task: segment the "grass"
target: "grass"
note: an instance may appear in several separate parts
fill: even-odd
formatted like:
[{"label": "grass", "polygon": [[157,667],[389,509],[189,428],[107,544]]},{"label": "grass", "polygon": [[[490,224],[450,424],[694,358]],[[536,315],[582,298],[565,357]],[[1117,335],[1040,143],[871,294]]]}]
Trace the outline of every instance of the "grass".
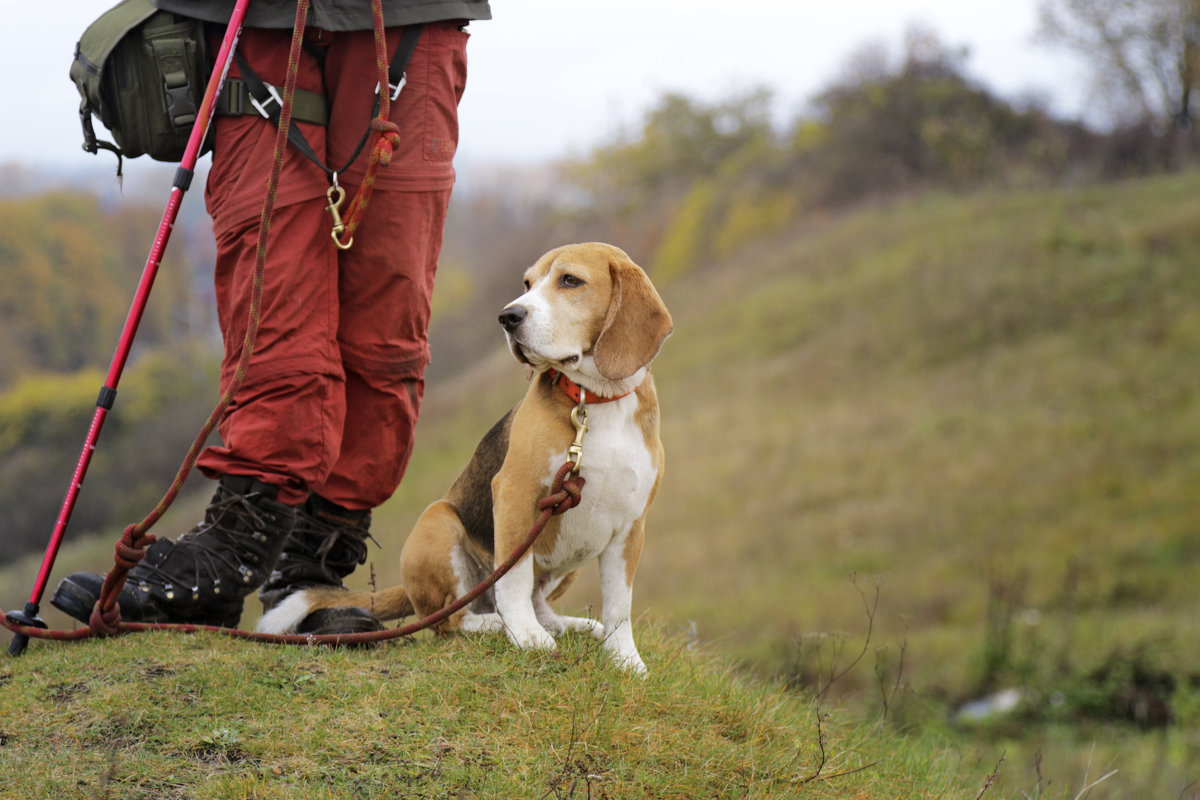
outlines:
[{"label": "grass", "polygon": [[[785,729],[811,749],[814,711],[808,698],[862,650],[863,658],[822,698],[843,751],[884,764],[821,786],[768,784],[756,796],[921,796],[973,797],[1006,753],[986,798],[1073,797],[1115,768],[1086,798],[1195,797],[1200,783],[1200,628],[1194,583],[1200,564],[1200,371],[1200,174],[1192,174],[1057,191],[921,195],[828,218],[807,218],[771,239],[752,242],[720,264],[702,265],[661,286],[677,326],[654,367],[662,402],[668,471],[652,512],[635,594],[635,611],[694,632],[721,656],[694,668],[698,689],[678,684],[672,701],[694,714],[710,714],[716,679],[751,688],[732,704],[751,704],[759,682],[796,688],[765,702],[802,707]],[[430,387],[409,477],[377,515],[374,531],[384,546],[352,582],[394,581],[400,545],[422,507],[444,491],[482,433],[524,391],[519,373],[497,340],[495,357],[447,385]],[[954,709],[964,700],[1002,688],[1020,688],[1027,699],[1012,717],[975,727],[957,722]],[[684,738],[682,771],[718,774],[698,798],[757,773]],[[518,768],[545,792],[572,740],[565,722],[548,741],[558,757]],[[426,661],[491,645],[453,642],[388,651]],[[66,547],[57,573],[105,563],[108,548]],[[37,564],[0,573],[0,599],[15,607]],[[630,695],[595,693],[608,678],[572,675],[574,691],[608,709]],[[588,575],[560,603],[571,613],[598,604],[595,576]],[[501,646],[455,673],[464,686],[507,651]],[[668,782],[649,790],[609,783],[608,796],[673,796]],[[650,725],[666,711],[651,703],[610,731]],[[607,741],[595,748],[620,764],[636,755]],[[418,714],[427,725],[447,724],[445,706]],[[1169,709],[1165,717],[1138,718],[1139,703]],[[676,645],[668,637],[651,651],[661,664]],[[325,742],[325,768],[349,757]],[[324,654],[313,659],[378,659],[382,654]],[[10,664],[5,696],[27,667]],[[782,754],[757,767],[778,778]],[[176,731],[186,749],[205,733]],[[146,648],[123,640],[86,648]],[[402,758],[427,765],[428,752]],[[229,728],[245,743],[251,728]],[[653,770],[674,770],[664,755]]]},{"label": "grass", "polygon": [[44,644],[0,668],[0,758],[6,797],[237,798],[369,798],[470,797],[539,798],[630,797],[691,798],[884,797],[897,785],[913,786],[909,797],[934,797],[953,784],[952,759],[933,741],[924,759],[889,745],[892,734],[871,736],[838,713],[820,712],[807,698],[746,681],[684,641],[646,624],[641,631],[651,673],[644,681],[617,671],[590,638],[567,637],[556,655],[519,653],[497,637],[431,638],[364,651],[269,647],[209,636],[145,635],[67,645]]}]

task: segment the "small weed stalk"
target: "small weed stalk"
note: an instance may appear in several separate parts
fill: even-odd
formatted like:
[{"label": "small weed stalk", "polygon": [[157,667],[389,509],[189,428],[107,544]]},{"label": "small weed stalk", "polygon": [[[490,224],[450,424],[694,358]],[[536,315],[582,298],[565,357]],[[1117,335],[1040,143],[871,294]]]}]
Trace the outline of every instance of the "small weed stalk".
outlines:
[{"label": "small weed stalk", "polygon": [[851,573],[851,581],[862,600],[867,617],[867,629],[861,651],[840,671],[836,671],[841,648],[838,647],[830,664],[829,678],[825,685],[817,693],[817,699],[821,700],[832,686],[839,680],[850,672],[862,659],[869,648],[874,628],[875,618],[879,603],[881,589],[886,579],[881,576],[876,576],[874,583],[874,595],[872,600],[868,602],[866,594],[858,583],[857,574]]},{"label": "small weed stalk", "polygon": [[1089,775],[1091,767],[1091,756],[1090,754],[1084,770],[1083,779],[1084,784],[1077,795],[1075,796],[1074,800],[1083,800],[1092,789],[1104,781],[1110,778],[1118,772],[1118,769],[1113,769],[1096,779],[1089,782]]},{"label": "small weed stalk", "polygon": [[798,782],[802,785],[819,779],[827,763],[826,737],[822,721],[829,719],[829,714],[817,706],[814,711],[817,739],[817,747],[818,763],[813,773]]},{"label": "small weed stalk", "polygon": [[[883,586],[886,581],[884,575],[873,578],[873,592],[870,596],[859,583],[857,574],[851,573],[850,579],[862,602],[867,623],[861,649],[847,662],[843,663],[844,649],[849,638],[847,634],[813,633],[800,635],[795,640],[796,649],[780,669],[787,689],[811,687],[817,701],[824,700],[833,688],[850,675],[871,649]],[[901,643],[894,666],[891,662],[889,646],[875,648],[876,659],[874,671],[882,702],[884,718],[894,706],[896,698],[901,693],[908,642],[906,625],[905,637]]]},{"label": "small weed stalk", "polygon": [[816,725],[818,762],[812,773],[795,781],[796,785],[803,785],[820,780],[830,780],[858,773],[873,768],[878,762],[872,762],[860,766],[826,774],[825,769],[829,762],[829,757],[827,751],[827,736],[823,723],[830,718],[830,714],[817,707],[814,712]]},{"label": "small weed stalk", "polygon": [[880,722],[885,722],[895,700],[901,689],[908,643],[907,626],[905,636],[900,645],[895,667],[895,675],[894,680],[889,680],[890,666],[888,662],[890,652],[886,646],[876,649],[875,672],[881,705]]},{"label": "small weed stalk", "polygon": [[1002,752],[993,770],[985,779],[984,783],[976,797],[975,800],[981,800],[994,783],[998,779],[1001,767],[1005,760],[1006,756],[1006,752]]}]

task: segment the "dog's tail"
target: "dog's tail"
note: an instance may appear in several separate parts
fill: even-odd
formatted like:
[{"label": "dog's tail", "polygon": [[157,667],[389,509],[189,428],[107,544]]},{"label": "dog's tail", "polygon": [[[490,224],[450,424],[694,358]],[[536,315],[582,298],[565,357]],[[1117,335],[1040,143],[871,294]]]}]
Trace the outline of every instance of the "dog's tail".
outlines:
[{"label": "dog's tail", "polygon": [[339,588],[306,588],[290,594],[261,618],[256,626],[255,631],[270,633],[292,633],[307,616],[318,610],[352,607],[365,609],[381,620],[393,620],[413,614],[414,608],[404,587],[398,585],[378,592],[350,591]]}]

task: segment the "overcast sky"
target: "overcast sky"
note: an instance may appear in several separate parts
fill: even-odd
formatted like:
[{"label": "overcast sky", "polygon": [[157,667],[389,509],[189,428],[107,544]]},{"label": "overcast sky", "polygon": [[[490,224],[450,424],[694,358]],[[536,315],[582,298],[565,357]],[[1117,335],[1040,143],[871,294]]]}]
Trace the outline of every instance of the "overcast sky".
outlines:
[{"label": "overcast sky", "polygon": [[[804,102],[836,76],[852,53],[873,42],[898,51],[907,27],[917,22],[935,31],[948,45],[968,47],[967,73],[1004,96],[1013,97],[1034,91],[1045,95],[1059,114],[1078,117],[1084,110],[1083,73],[1070,56],[1035,43],[1037,0],[977,3],[960,0],[854,0],[847,2],[804,0],[593,0],[492,0],[494,20],[473,24],[469,48],[470,78],[461,110],[460,162],[534,162],[582,152],[634,124],[664,91],[680,91],[698,99],[717,100],[760,85],[774,90],[779,118],[790,119],[803,108]],[[75,42],[85,26],[112,3],[84,0],[25,2],[3,0],[7,35],[0,59],[0,161],[65,165],[96,163],[79,149],[78,97],[67,75]]]}]

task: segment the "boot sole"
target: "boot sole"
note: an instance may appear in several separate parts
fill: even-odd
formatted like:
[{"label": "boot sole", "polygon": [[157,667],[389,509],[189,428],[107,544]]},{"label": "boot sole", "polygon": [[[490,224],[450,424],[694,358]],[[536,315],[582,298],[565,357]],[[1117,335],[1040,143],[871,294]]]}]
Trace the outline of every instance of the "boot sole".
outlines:
[{"label": "boot sole", "polygon": [[365,609],[357,607],[340,607],[342,608],[321,609],[313,612],[304,618],[296,627],[296,633],[317,635],[358,633],[384,630],[384,626],[375,616]]}]

